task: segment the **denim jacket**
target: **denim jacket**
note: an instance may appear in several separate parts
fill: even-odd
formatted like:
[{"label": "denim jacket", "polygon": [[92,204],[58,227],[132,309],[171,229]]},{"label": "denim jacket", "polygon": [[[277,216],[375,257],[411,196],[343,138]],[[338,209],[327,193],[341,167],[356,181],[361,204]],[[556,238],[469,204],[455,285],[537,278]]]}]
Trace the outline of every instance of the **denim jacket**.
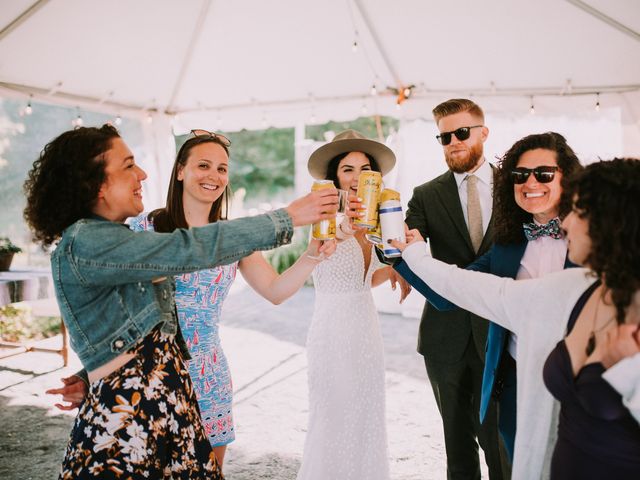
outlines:
[{"label": "denim jacket", "polygon": [[[125,225],[99,218],[81,219],[67,228],[51,257],[52,272],[56,295],[60,310],[69,334],[71,346],[87,371],[92,371],[127,351],[159,324],[164,332],[174,335],[179,331],[175,308],[173,275],[230,264],[257,250],[267,250],[290,242],[293,234],[292,222],[285,210],[277,210],[264,215],[229,221],[221,221],[202,227],[187,229],[178,229],[171,233],[133,232]],[[168,277],[156,284],[151,281],[160,277]]]}]

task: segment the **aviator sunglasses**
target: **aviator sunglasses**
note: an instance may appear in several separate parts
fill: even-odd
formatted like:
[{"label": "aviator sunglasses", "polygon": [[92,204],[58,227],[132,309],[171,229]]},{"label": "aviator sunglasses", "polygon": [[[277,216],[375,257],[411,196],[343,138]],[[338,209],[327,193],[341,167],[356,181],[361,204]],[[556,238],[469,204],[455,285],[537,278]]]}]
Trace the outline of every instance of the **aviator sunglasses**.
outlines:
[{"label": "aviator sunglasses", "polygon": [[555,172],[559,170],[559,166],[539,166],[532,169],[521,167],[517,167],[511,170],[510,174],[514,184],[524,184],[528,179],[531,173],[533,173],[536,180],[540,183],[547,183],[552,182],[555,176]]},{"label": "aviator sunglasses", "polygon": [[225,135],[219,134],[202,129],[193,129],[190,133],[193,137],[204,138],[210,138],[217,139],[221,143],[227,147],[231,146],[231,142]]},{"label": "aviator sunglasses", "polygon": [[440,144],[445,145],[445,146],[450,144],[453,135],[455,135],[458,140],[462,141],[466,140],[470,137],[471,129],[476,128],[483,127],[483,125],[474,125],[476,126],[461,127],[453,131],[447,132],[443,132],[436,136],[436,137]]}]

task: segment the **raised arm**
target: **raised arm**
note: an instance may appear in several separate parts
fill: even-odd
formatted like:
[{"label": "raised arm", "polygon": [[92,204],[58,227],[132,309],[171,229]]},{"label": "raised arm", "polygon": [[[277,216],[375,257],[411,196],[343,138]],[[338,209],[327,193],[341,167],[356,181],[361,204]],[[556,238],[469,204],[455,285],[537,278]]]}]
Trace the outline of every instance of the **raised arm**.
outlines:
[{"label": "raised arm", "polygon": [[298,258],[296,262],[281,274],[277,273],[260,252],[256,252],[242,259],[239,264],[240,271],[245,279],[252,288],[263,297],[272,303],[277,305],[289,298],[302,287],[314,268],[323,258],[331,255],[335,250],[336,245],[335,241],[323,242],[311,238],[307,251]]},{"label": "raised arm", "polygon": [[[431,289],[427,283],[412,271],[404,260],[401,260],[392,266],[406,281],[420,293],[437,309],[443,311],[453,310],[459,307],[453,303],[439,295]],[[492,249],[477,259],[471,264],[464,268],[467,270],[483,272],[487,273],[490,272],[490,266]]]},{"label": "raised arm", "polygon": [[395,243],[396,247],[404,250],[403,258],[416,275],[427,280],[434,291],[460,307],[492,321],[516,333],[522,332],[524,328],[532,327],[531,322],[536,322],[535,327],[544,329],[547,324],[557,325],[559,315],[564,322],[578,297],[595,279],[587,275],[586,269],[569,269],[537,279],[515,281],[510,278],[504,278],[489,274],[465,270],[432,258],[425,242],[417,241],[406,246]]}]

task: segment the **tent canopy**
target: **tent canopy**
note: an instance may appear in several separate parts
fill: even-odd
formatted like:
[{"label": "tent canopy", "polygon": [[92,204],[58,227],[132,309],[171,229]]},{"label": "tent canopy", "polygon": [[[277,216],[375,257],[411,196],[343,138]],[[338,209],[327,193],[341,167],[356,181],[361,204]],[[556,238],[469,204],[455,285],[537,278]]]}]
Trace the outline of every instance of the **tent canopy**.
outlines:
[{"label": "tent canopy", "polygon": [[[342,120],[373,113],[397,115],[398,94],[406,88],[411,97],[402,104],[402,114],[411,117],[429,116],[431,106],[450,96],[475,96],[488,110],[528,112],[532,102],[553,109],[552,99],[573,99],[559,108],[593,109],[598,97],[602,104],[628,104],[640,90],[640,4],[635,0],[498,0],[445,2],[429,0],[267,0],[138,0],[134,2],[123,0],[17,0],[3,3],[0,18],[0,94],[18,96],[126,115],[144,115],[157,112],[177,115],[177,125],[205,125],[226,130]],[[629,110],[635,124],[640,112]],[[374,84],[378,95],[370,94]]]}]

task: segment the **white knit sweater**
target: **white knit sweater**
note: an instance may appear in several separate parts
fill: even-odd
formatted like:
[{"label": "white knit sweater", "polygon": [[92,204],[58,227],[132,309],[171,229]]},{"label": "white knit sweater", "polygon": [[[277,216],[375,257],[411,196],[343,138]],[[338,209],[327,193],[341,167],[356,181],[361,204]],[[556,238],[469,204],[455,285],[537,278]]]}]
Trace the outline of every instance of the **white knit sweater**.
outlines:
[{"label": "white knit sweater", "polygon": [[458,268],[432,258],[426,243],[418,242],[406,248],[402,256],[410,268],[436,292],[460,307],[492,321],[515,333],[518,338],[517,363],[517,424],[512,475],[513,480],[528,480],[545,479],[549,478],[550,462],[557,435],[559,404],[547,390],[543,382],[542,370],[549,353],[564,336],[570,314],[580,296],[596,279],[588,270],[581,268],[568,269],[531,280],[516,280]]}]

